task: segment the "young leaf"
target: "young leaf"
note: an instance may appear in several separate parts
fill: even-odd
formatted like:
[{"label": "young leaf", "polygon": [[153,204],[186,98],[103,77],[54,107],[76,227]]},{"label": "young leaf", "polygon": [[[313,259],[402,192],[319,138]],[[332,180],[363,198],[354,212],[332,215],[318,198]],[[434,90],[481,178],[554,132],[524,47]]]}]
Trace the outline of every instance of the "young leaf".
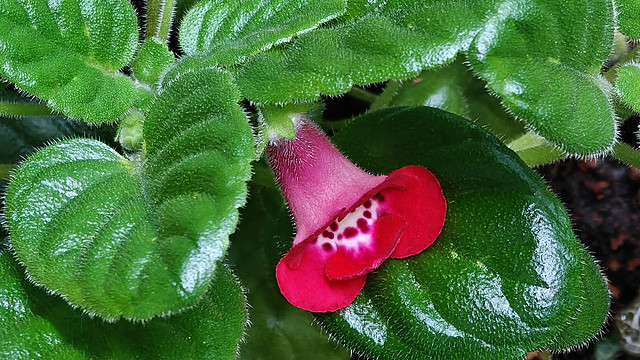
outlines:
[{"label": "young leaf", "polygon": [[141,82],[150,86],[155,86],[159,81],[165,71],[175,62],[175,58],[173,54],[166,45],[155,38],[150,38],[145,41],[141,47],[132,65],[133,75]]},{"label": "young leaf", "polygon": [[165,84],[144,123],[145,152],[139,160],[128,160],[98,141],[86,139],[65,140],[43,149],[26,160],[17,170],[7,190],[6,216],[14,250],[33,281],[64,297],[67,301],[90,313],[109,319],[122,317],[144,319],[180,311],[195,304],[209,287],[219,260],[225,255],[229,235],[234,231],[238,218],[237,208],[244,204],[253,155],[253,138],[246,117],[237,102],[241,97],[232,84],[230,75],[214,68],[190,69],[176,72],[172,82]]},{"label": "young leaf", "polygon": [[196,307],[178,315],[162,319],[154,319],[144,323],[131,323],[124,320],[111,325],[99,319],[92,319],[72,308],[62,300],[48,295],[41,289],[36,288],[24,279],[22,270],[7,252],[0,248],[0,356],[4,359],[21,359],[44,358],[53,360],[86,359],[220,359],[231,360],[235,357],[247,318],[244,295],[237,281],[227,268],[222,266],[217,270],[215,280],[209,292]]},{"label": "young leaf", "polygon": [[206,0],[198,3],[185,15],[180,28],[180,43],[186,54],[208,54],[215,57],[220,65],[231,65],[242,61],[249,56],[290,40],[295,36],[308,31],[344,13],[347,0],[288,0],[284,1],[266,0],[227,1],[221,0]]},{"label": "young leaf", "polygon": [[617,0],[615,3],[616,5],[618,24],[620,32],[632,39],[640,39],[640,21],[638,20],[640,17],[640,3],[634,0]]},{"label": "young leaf", "polygon": [[[275,267],[281,255],[274,245],[274,241],[286,244],[291,242],[292,226],[284,200],[275,187],[265,187],[253,183],[250,189],[251,197],[247,205],[241,212],[243,220],[237,232],[232,236],[232,244],[229,251],[231,261],[236,265],[237,273],[248,290],[248,298],[251,305],[250,312],[251,325],[247,330],[246,338],[240,349],[240,359],[253,360],[293,360],[297,359],[316,360],[346,360],[350,358],[348,351],[329,339],[314,322],[313,316],[307,312],[293,307],[280,295],[275,279]],[[269,169],[259,169],[267,173]]]},{"label": "young leaf", "polygon": [[629,64],[621,67],[618,71],[618,76],[615,85],[617,93],[625,104],[629,105],[634,111],[640,111],[640,66],[636,64]]},{"label": "young leaf", "polygon": [[1,0],[0,6],[0,74],[23,90],[46,101],[48,106],[67,115],[93,122],[114,121],[127,111],[135,96],[135,86],[131,80],[117,71],[127,65],[133,57],[138,41],[138,33],[136,16],[130,3],[125,0],[85,1],[74,0],[53,2],[45,0],[37,0],[26,2],[15,0]]},{"label": "young leaf", "polygon": [[255,102],[284,102],[294,100],[313,100],[321,94],[336,95],[347,92],[354,84],[364,84],[416,76],[423,69],[441,65],[454,59],[458,52],[468,52],[472,65],[492,91],[500,95],[510,111],[527,122],[543,136],[569,152],[582,154],[604,151],[612,145],[615,132],[613,111],[596,75],[609,54],[613,37],[613,8],[609,0],[570,1],[558,2],[554,0],[521,0],[517,4],[507,1],[476,1],[372,2],[364,0],[351,0],[346,15],[330,27],[324,28],[302,35],[288,47],[259,54],[251,58],[238,70],[237,81],[244,96]]},{"label": "young leaf", "polygon": [[609,302],[607,287],[598,267],[572,232],[569,218],[561,203],[549,190],[546,183],[495,137],[461,118],[435,109],[423,108],[393,108],[363,116],[332,138],[351,159],[374,173],[385,173],[407,164],[424,165],[438,177],[448,203],[447,219],[440,237],[424,252],[410,259],[388,261],[375,273],[369,276],[364,290],[352,305],[338,312],[318,316],[326,330],[346,345],[371,358],[425,359],[523,359],[527,352],[546,347],[555,350],[575,347],[587,341],[599,331],[607,315]]}]

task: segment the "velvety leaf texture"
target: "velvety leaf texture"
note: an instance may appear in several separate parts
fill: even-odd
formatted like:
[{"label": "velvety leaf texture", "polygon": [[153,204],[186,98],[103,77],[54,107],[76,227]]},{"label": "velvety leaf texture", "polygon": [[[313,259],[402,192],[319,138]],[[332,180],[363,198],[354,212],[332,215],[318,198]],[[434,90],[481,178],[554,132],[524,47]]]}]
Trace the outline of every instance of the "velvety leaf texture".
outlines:
[{"label": "velvety leaf texture", "polygon": [[609,103],[608,95],[597,75],[609,53],[613,39],[613,11],[611,2],[606,0],[568,1],[543,0],[423,1],[375,1],[353,0],[348,3],[347,13],[331,25],[300,36],[288,47],[256,55],[238,70],[238,83],[244,96],[255,102],[280,102],[316,99],[320,94],[335,95],[347,92],[353,84],[365,84],[415,76],[423,69],[441,65],[453,60],[458,52],[466,52],[474,69],[488,84],[489,89],[499,95],[509,110],[527,123],[543,136],[569,152],[582,154],[605,151],[612,145],[615,133],[613,110]]},{"label": "velvety leaf texture", "polygon": [[175,63],[175,58],[173,54],[166,45],[162,43],[155,38],[152,38],[145,41],[141,47],[135,60],[132,65],[133,75],[140,81],[148,85],[152,86],[156,85],[166,70]]},{"label": "velvety leaf texture", "polygon": [[631,107],[635,111],[640,111],[640,66],[636,64],[629,64],[622,67],[618,70],[618,75],[615,86],[618,94],[624,103]]},{"label": "velvety leaf texture", "polygon": [[109,319],[122,317],[145,319],[182,310],[195,304],[209,287],[219,261],[226,252],[229,234],[234,231],[238,218],[237,208],[244,204],[253,155],[253,138],[246,117],[237,102],[241,98],[231,83],[231,76],[212,68],[177,72],[172,82],[165,85],[144,123],[145,149],[141,159],[128,160],[98,141],[86,139],[65,140],[43,149],[27,159],[17,170],[7,190],[6,215],[13,248],[33,281],[62,296],[71,303],[90,313]]},{"label": "velvety leaf texture", "polygon": [[83,359],[122,359],[212,359],[231,360],[235,358],[247,318],[244,295],[235,278],[225,266],[218,268],[212,287],[199,304],[194,308],[166,319],[153,319],[142,324],[123,321],[112,324],[106,323],[100,319],[92,319],[72,308],[62,300],[48,295],[41,289],[36,288],[24,279],[22,270],[7,251],[0,250],[0,358],[10,360],[17,360],[43,358],[54,360]]},{"label": "velvety leaf texture", "polygon": [[632,39],[640,39],[640,3],[634,0],[615,0],[619,30],[623,35],[625,35]]},{"label": "velvety leaf texture", "polygon": [[240,1],[206,0],[198,3],[185,15],[180,28],[180,43],[186,54],[205,53],[215,57],[219,64],[228,65],[240,62],[249,56],[268,49],[275,45],[288,41],[295,36],[308,31],[344,13],[347,0],[248,0]]},{"label": "velvety leaf texture", "polygon": [[[242,221],[237,231],[232,237],[232,244],[229,251],[231,259],[243,284],[247,288],[251,324],[247,331],[245,339],[240,348],[240,360],[294,360],[298,359],[313,360],[346,360],[350,359],[348,350],[329,340],[313,320],[313,316],[308,312],[291,306],[281,295],[275,280],[275,267],[280,257],[279,250],[286,251],[286,247],[276,250],[273,243],[290,244],[293,229],[283,197],[275,187],[264,187],[253,183],[250,189],[251,196],[247,206],[241,211]],[[267,176],[268,169],[256,169],[262,172],[256,177]]]},{"label": "velvety leaf texture", "polygon": [[339,312],[317,315],[323,326],[340,341],[360,353],[373,358],[408,359],[523,359],[526,353],[540,348],[567,349],[586,342],[600,330],[608,311],[609,299],[607,287],[597,265],[573,234],[569,218],[561,203],[548,189],[544,181],[496,138],[462,118],[434,109],[401,107],[368,114],[357,120],[332,138],[345,154],[365,168],[376,173],[385,173],[407,164],[424,165],[438,177],[448,203],[447,219],[443,231],[434,244],[422,253],[409,259],[388,261],[375,273],[368,276],[367,284],[354,303]]},{"label": "velvety leaf texture", "polygon": [[135,87],[132,81],[117,71],[129,63],[133,57],[138,41],[138,33],[136,15],[130,3],[126,0],[86,1],[73,0],[59,1],[36,0],[27,2],[15,0],[1,0],[0,7],[0,74],[26,92],[45,100],[50,107],[67,115],[79,118],[89,122],[116,121],[130,106],[135,96]]}]

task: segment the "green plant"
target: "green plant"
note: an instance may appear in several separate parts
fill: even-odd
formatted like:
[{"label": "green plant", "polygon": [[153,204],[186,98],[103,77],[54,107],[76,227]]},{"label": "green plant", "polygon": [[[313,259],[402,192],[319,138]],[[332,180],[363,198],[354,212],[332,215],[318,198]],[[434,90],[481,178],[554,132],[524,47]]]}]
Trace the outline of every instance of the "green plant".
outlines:
[{"label": "green plant", "polygon": [[[8,182],[3,216],[8,233],[0,250],[0,353],[3,358],[148,358],[343,359],[349,356],[312,325],[312,315],[287,303],[276,284],[276,265],[291,246],[294,232],[287,207],[265,159],[269,158],[295,216],[300,239],[286,257],[288,270],[304,269],[304,273],[286,279],[298,287],[312,268],[318,284],[352,289],[336,306],[318,307],[292,302],[305,309],[327,312],[313,314],[324,331],[356,353],[373,358],[408,359],[518,359],[536,349],[565,350],[583,345],[599,333],[609,309],[608,288],[596,262],[576,238],[564,207],[530,167],[571,156],[609,155],[639,167],[640,153],[616,139],[617,124],[640,105],[637,52],[626,40],[637,37],[639,8],[630,0],[412,1],[319,0],[169,1],[149,0],[142,15],[126,0],[80,1],[0,0],[0,76],[7,81],[0,98],[0,175]],[[341,260],[322,260],[320,270],[299,254],[319,235],[365,219],[371,196],[392,196],[386,216],[371,219],[373,249],[366,261],[341,252]],[[307,143],[321,163],[334,153],[326,174],[341,174],[333,181],[305,168],[297,145],[278,156],[278,146],[304,140],[299,124],[312,120],[336,133],[330,140],[361,169],[388,177],[366,175],[316,136]],[[323,100],[341,94],[369,103],[369,112],[353,120],[329,121],[322,119]],[[172,27],[176,31],[180,49],[167,46]],[[148,20],[141,44],[137,18]],[[444,193],[447,218],[442,226],[443,206],[435,205]],[[381,94],[368,86],[384,82]],[[362,217],[345,220],[350,209]],[[311,287],[307,297],[323,300]],[[285,181],[303,184],[292,190]],[[428,230],[413,229],[431,221]]]}]

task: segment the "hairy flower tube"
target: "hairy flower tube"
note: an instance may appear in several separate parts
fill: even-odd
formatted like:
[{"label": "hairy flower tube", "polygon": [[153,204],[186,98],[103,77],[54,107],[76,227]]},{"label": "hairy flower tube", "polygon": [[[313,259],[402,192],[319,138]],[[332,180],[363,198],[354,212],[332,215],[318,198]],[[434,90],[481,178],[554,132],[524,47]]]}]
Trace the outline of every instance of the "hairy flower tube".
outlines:
[{"label": "hairy flower tube", "polygon": [[296,230],[293,246],[277,265],[276,276],[280,291],[290,303],[300,308],[315,312],[335,311],[349,305],[364,287],[367,274],[376,269],[388,258],[404,258],[420,253],[433,243],[443,227],[446,209],[446,203],[440,186],[434,175],[423,167],[411,165],[398,169],[385,176],[372,175],[359,168],[340,153],[319,128],[303,115],[293,116],[296,133],[295,139],[272,139],[267,148],[268,159],[293,214]]}]

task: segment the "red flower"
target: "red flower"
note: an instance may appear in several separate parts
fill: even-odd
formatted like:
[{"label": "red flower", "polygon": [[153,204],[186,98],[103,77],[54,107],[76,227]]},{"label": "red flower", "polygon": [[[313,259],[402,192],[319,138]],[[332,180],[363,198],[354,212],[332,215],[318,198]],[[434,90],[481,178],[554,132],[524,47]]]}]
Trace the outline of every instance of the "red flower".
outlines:
[{"label": "red flower", "polygon": [[350,304],[364,287],[366,275],[379,267],[386,258],[403,258],[420,253],[430,245],[440,233],[445,219],[446,203],[439,184],[434,175],[422,166],[407,166],[394,171],[387,176],[375,176],[363,171],[342,155],[319,129],[302,115],[293,120],[296,124],[296,136],[295,140],[279,139],[271,142],[266,149],[269,161],[294,216],[297,231],[292,248],[279,262],[276,269],[276,276],[281,292],[290,303],[303,309],[316,312],[336,311]]}]

